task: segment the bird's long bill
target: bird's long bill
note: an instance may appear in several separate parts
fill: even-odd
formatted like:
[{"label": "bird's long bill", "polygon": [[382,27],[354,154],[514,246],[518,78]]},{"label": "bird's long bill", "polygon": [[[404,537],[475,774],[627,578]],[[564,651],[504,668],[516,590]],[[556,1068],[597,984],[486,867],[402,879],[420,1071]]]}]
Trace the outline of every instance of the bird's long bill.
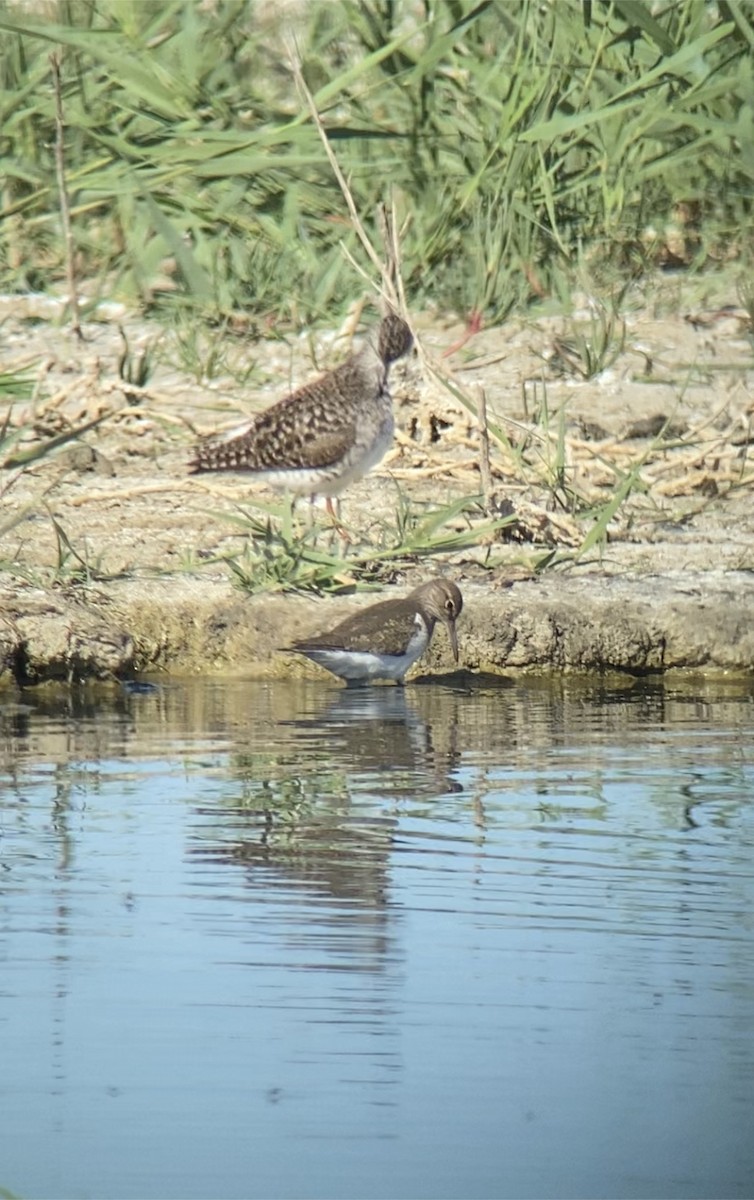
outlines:
[{"label": "bird's long bill", "polygon": [[456,627],[454,620],[448,620],[447,623],[448,634],[453,655],[455,663],[458,663],[459,657],[458,645]]}]

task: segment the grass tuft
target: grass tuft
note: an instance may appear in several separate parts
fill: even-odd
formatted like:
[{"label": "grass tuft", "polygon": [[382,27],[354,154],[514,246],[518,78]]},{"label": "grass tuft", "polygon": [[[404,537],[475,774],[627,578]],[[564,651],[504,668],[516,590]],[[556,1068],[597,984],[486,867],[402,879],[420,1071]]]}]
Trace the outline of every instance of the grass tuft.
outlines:
[{"label": "grass tuft", "polygon": [[[333,593],[368,589],[391,581],[402,571],[430,557],[456,555],[490,545],[515,518],[511,513],[489,520],[481,497],[462,497],[446,505],[418,504],[400,490],[392,520],[381,521],[358,537],[356,531],[325,526],[298,516],[290,499],[271,504],[255,503],[256,512],[241,506],[235,512],[215,514],[232,525],[245,539],[241,552],[221,557],[239,586],[250,593],[270,591]],[[331,546],[344,534],[341,552],[335,552]],[[203,565],[215,565],[219,559],[213,558]]]}]

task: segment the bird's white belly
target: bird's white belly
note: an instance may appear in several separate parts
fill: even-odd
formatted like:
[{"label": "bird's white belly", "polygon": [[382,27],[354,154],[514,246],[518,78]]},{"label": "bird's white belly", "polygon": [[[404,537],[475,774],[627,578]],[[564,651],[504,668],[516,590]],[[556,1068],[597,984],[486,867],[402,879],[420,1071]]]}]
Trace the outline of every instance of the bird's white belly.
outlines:
[{"label": "bird's white belly", "polygon": [[327,477],[323,472],[329,468],[317,470],[308,468],[272,468],[265,470],[255,470],[245,474],[251,474],[254,480],[265,483],[274,488],[296,494],[321,495],[327,496],[336,494],[340,489],[338,482],[340,476]]},{"label": "bird's white belly", "polygon": [[320,495],[331,496],[337,495],[352,483],[361,479],[384,458],[393,441],[394,424],[392,413],[382,424],[373,440],[365,446],[355,446],[346,454],[341,462],[332,466],[333,477],[318,484],[313,490]]},{"label": "bird's white belly", "polygon": [[429,640],[428,632],[423,622],[418,617],[416,630],[412,635],[403,654],[397,655],[384,654],[377,651],[368,651],[314,647],[307,649],[306,654],[312,660],[346,681],[368,682],[377,679],[401,680],[412,664],[426,651]]},{"label": "bird's white belly", "polygon": [[336,496],[352,483],[359,480],[383,459],[393,440],[394,423],[392,413],[381,425],[373,440],[365,446],[357,445],[348,450],[342,459],[327,466],[312,468],[298,467],[294,468],[278,467],[250,470],[246,469],[244,473],[252,475],[254,479],[275,488],[293,493],[326,496]]}]

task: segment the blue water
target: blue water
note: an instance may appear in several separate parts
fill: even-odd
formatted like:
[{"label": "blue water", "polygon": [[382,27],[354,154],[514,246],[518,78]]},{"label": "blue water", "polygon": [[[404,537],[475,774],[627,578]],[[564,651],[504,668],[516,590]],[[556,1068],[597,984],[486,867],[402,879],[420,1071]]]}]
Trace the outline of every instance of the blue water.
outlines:
[{"label": "blue water", "polygon": [[754,1189],[754,684],[605,688],[593,682],[529,681],[509,687],[420,686],[345,692],[328,680],[321,685],[225,681],[172,683],[142,695],[110,691],[0,698],[0,1187],[19,1197],[350,1197],[752,1197]]}]

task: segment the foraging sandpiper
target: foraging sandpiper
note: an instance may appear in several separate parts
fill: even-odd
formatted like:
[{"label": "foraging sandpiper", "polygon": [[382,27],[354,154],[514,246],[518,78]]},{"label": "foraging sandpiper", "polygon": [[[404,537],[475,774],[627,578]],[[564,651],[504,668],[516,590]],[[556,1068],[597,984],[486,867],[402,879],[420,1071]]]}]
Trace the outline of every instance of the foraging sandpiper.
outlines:
[{"label": "foraging sandpiper", "polygon": [[381,320],[375,345],[369,342],[359,353],[353,354],[336,369],[289,395],[242,426],[229,431],[224,438],[207,440],[198,446],[190,466],[193,471],[243,471],[279,490],[325,496],[329,513],[334,516],[332,499],[352,482],[361,478],[381,460],[393,441],[394,420],[388,378],[390,364],[408,352],[413,340],[407,323],[392,310]]},{"label": "foraging sandpiper", "polygon": [[447,627],[454,659],[458,663],[458,648],[455,622],[463,607],[462,595],[455,583],[444,578],[436,578],[419,586],[404,599],[390,599],[371,606],[342,622],[329,632],[295,641],[288,649],[300,653],[344,680],[349,688],[364,685],[379,679],[390,679],[402,686],[407,671],[428,647],[437,620]]}]

